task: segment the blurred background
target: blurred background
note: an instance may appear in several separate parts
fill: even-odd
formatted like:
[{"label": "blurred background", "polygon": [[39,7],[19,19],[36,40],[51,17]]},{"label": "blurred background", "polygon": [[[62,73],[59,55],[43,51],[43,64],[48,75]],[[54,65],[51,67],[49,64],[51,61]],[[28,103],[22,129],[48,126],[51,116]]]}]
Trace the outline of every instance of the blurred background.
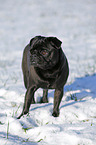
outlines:
[{"label": "blurred background", "polygon": [[46,0],[48,1],[42,0],[5,0],[0,0],[0,57],[0,88],[4,87],[7,89],[15,89],[19,90],[23,83],[22,80],[22,74],[21,65],[22,55],[24,47],[28,44],[31,38],[37,35],[50,36],[55,36],[62,41],[62,47],[68,59],[69,63],[70,71],[70,75],[68,81],[69,85],[75,78],[96,73],[96,0]]}]

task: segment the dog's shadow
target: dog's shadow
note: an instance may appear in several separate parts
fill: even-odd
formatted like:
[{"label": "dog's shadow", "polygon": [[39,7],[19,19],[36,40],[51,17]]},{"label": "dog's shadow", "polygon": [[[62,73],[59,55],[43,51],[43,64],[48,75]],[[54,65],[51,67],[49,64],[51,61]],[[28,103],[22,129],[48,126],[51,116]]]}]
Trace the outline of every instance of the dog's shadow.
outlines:
[{"label": "dog's shadow", "polygon": [[[76,101],[77,100],[78,101],[83,99],[84,98],[88,97],[89,96],[93,98],[93,99],[96,98],[96,80],[95,82],[96,78],[96,74],[94,74],[90,76],[88,75],[84,77],[75,79],[75,81],[70,85],[65,86],[65,93],[68,94],[66,93],[70,94],[71,99],[74,99]],[[66,100],[68,97],[67,95],[67,97]]]}]

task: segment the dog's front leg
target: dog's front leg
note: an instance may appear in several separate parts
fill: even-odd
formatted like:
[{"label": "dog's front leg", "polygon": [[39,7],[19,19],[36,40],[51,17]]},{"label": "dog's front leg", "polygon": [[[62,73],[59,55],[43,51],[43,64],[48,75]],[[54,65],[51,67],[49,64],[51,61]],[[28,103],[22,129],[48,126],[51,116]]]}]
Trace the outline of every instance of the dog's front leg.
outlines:
[{"label": "dog's front leg", "polygon": [[51,114],[55,117],[58,117],[59,115],[59,107],[61,100],[63,96],[63,88],[61,89],[55,89],[54,98],[54,103],[53,114]]},{"label": "dog's front leg", "polygon": [[34,97],[34,93],[36,90],[36,88],[35,87],[32,87],[28,88],[25,95],[25,99],[22,113],[21,114],[17,119],[20,119],[21,117],[29,112],[29,110],[31,103],[35,103]]}]

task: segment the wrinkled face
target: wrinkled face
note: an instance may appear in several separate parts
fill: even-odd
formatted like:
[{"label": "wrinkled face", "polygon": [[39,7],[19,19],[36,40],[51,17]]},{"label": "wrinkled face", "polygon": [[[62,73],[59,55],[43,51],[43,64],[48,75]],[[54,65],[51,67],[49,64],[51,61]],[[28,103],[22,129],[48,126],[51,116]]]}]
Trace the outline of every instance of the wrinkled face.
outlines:
[{"label": "wrinkled face", "polygon": [[[35,65],[33,66],[38,67],[42,69],[50,69],[56,65],[58,63],[59,59],[59,46],[57,49],[57,45],[56,47],[53,41],[52,43],[51,39],[54,37],[44,37],[38,36],[34,38],[29,42],[31,43],[30,46],[31,46],[30,49],[30,61],[31,65]],[[55,39],[59,41],[56,37]],[[50,38],[49,40],[47,39]]]}]

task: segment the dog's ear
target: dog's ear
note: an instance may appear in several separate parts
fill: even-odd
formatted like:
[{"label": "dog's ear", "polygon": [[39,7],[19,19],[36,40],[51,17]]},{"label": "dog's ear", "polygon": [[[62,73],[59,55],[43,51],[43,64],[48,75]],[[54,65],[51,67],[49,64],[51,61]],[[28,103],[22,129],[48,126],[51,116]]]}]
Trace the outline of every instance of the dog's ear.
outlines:
[{"label": "dog's ear", "polygon": [[47,40],[50,41],[53,46],[55,46],[55,48],[60,49],[62,43],[58,38],[54,37],[47,37]]},{"label": "dog's ear", "polygon": [[42,41],[42,37],[44,40],[44,37],[39,35],[37,36],[36,36],[30,40],[29,46],[30,45],[31,46],[32,44],[32,47],[35,43],[39,42],[38,43]]},{"label": "dog's ear", "polygon": [[32,42],[34,38],[32,38],[29,43],[30,47],[32,44]]}]

